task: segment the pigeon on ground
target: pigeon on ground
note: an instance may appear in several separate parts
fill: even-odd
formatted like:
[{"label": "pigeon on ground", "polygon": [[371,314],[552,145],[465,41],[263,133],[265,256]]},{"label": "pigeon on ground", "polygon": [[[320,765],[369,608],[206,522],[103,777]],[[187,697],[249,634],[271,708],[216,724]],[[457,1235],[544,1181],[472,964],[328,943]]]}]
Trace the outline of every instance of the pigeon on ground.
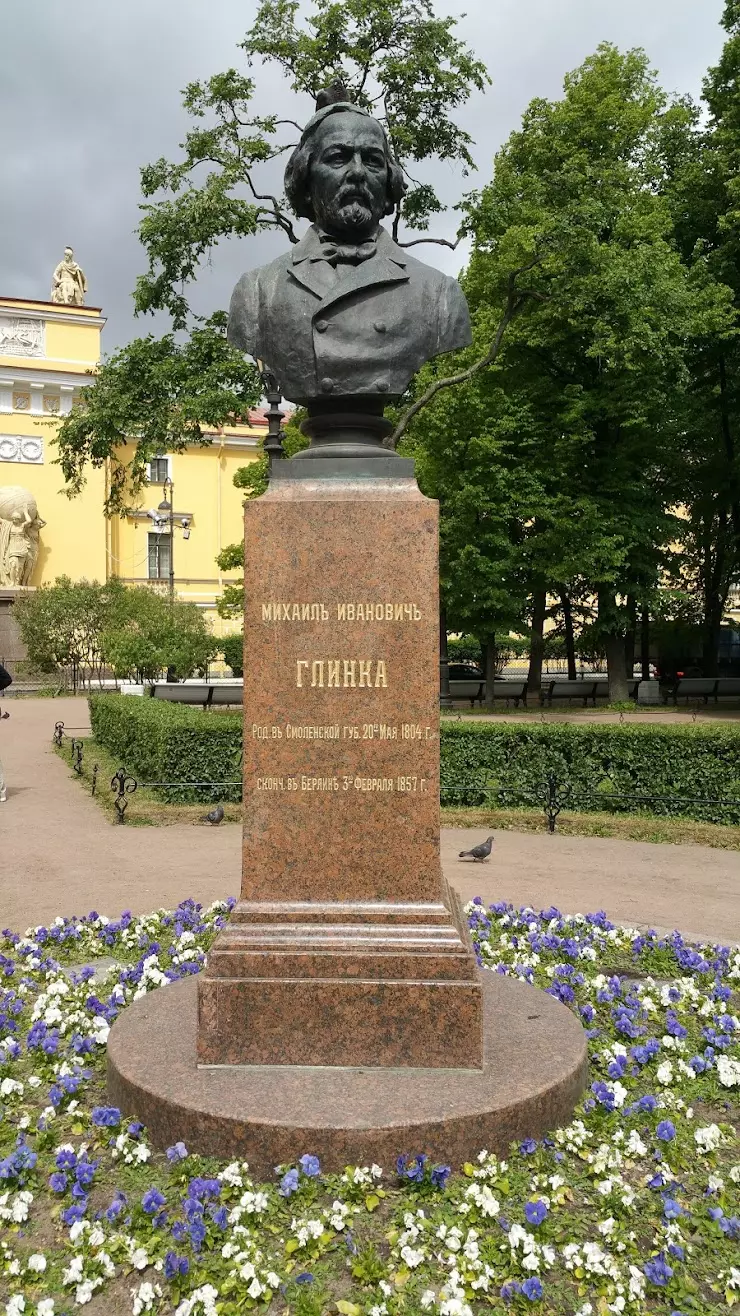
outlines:
[{"label": "pigeon on ground", "polygon": [[220,824],[224,817],[224,811],[223,806],[219,805],[210,811],[200,820],[204,823],[208,823],[213,826]]},{"label": "pigeon on ground", "polygon": [[460,852],[459,858],[469,857],[476,861],[485,861],[489,858],[494,840],[494,836],[489,836],[486,841],[476,846],[469,851]]}]

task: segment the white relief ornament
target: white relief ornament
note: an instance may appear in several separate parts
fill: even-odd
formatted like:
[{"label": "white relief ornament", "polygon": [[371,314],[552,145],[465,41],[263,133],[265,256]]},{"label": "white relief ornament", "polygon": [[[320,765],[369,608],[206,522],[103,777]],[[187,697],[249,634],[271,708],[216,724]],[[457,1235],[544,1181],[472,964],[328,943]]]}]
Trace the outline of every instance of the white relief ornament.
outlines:
[{"label": "white relief ornament", "polygon": [[42,357],[45,353],[45,321],[37,319],[31,319],[14,316],[0,316],[0,354],[11,356]]},{"label": "white relief ornament", "polygon": [[28,410],[30,406],[30,394],[24,393],[13,394],[13,408],[19,410]]},{"label": "white relief ornament", "polygon": [[35,437],[23,436],[1,435],[0,440],[0,462],[11,462],[40,465],[44,463],[44,448],[43,439]]}]

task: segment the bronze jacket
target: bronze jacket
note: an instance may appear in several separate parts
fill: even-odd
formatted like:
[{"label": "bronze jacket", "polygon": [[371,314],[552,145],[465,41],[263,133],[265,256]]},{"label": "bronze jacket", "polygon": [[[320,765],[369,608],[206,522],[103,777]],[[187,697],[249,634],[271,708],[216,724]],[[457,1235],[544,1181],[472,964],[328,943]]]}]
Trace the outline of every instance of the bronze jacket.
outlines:
[{"label": "bronze jacket", "polygon": [[313,224],[297,246],[268,265],[242,275],[231,298],[228,332],[229,341],[268,367],[278,380],[284,397],[297,404],[351,395],[390,400],[401,395],[420,366],[437,355],[467,346],[472,340],[468,306],[458,281],[419,261],[396,244],[384,228],[379,230],[375,255],[359,264],[338,264],[335,270],[321,255],[322,246],[319,232]]}]

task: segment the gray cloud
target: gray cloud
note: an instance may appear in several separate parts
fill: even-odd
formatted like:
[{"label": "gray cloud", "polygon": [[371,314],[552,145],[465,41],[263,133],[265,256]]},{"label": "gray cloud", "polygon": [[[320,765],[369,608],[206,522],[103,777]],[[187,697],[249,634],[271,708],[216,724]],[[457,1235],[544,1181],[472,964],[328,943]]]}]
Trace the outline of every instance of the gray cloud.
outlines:
[{"label": "gray cloud", "polygon": [[[3,241],[0,253],[0,293],[11,296],[48,298],[50,277],[66,243],[71,243],[89,278],[89,303],[102,306],[109,320],[103,343],[109,352],[136,335],[166,326],[156,319],[133,319],[131,291],[144,263],[135,232],[139,217],[139,167],[163,155],[173,160],[188,125],[179,94],[187,82],[244,62],[236,46],[256,13],[257,0],[127,0],[122,4],[89,0],[4,0],[0,54],[0,121],[2,125]],[[557,97],[565,72],[577,66],[604,39],[624,48],[643,45],[667,90],[698,94],[706,67],[717,59],[725,36],[719,25],[723,0],[513,0],[439,0],[437,9],[462,14],[461,32],[488,66],[494,83],[485,97],[474,97],[459,117],[476,142],[477,182],[486,181],[495,150],[514,128],[532,96]],[[279,235],[265,234],[248,241],[223,243],[199,278],[194,301],[202,311],[225,305],[239,271],[272,258],[285,244]],[[307,115],[309,103],[290,97],[274,71],[255,70],[260,110]],[[430,174],[445,199],[454,204],[466,184],[453,169],[440,165]],[[425,258],[454,272],[462,255],[431,246]]]}]

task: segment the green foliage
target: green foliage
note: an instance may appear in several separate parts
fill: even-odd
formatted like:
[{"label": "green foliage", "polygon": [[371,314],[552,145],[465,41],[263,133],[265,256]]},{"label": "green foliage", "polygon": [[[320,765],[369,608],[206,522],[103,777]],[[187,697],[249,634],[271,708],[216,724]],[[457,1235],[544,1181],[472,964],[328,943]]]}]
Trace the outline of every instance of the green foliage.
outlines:
[{"label": "green foliage", "polygon": [[218,648],[218,642],[214,637],[201,610],[193,604],[167,598],[146,587],[117,589],[115,596],[115,605],[105,617],[100,643],[106,661],[113,669],[117,677],[153,681],[163,670],[172,669],[176,677],[184,679],[204,670]]},{"label": "green foliage", "polygon": [[[93,384],[82,392],[81,399],[61,422],[57,435],[59,457],[69,496],[77,494],[84,485],[86,468],[109,464],[109,486],[105,506],[108,513],[125,511],[146,483],[146,465],[155,455],[168,451],[182,452],[191,444],[210,445],[212,439],[207,430],[233,423],[247,423],[249,409],[259,401],[261,388],[256,367],[246,361],[242,353],[229,346],[225,334],[225,316],[219,313],[194,331],[183,345],[172,335],[136,339],[102,363]],[[134,453],[129,459],[123,449],[133,442]]]},{"label": "green foliage", "polygon": [[203,614],[195,605],[167,599],[146,587],[128,588],[115,578],[103,585],[85,580],[76,583],[66,576],[19,597],[14,613],[32,665],[43,672],[71,666],[83,682],[102,676],[103,668],[111,667],[119,678],[134,676],[150,680],[170,666],[181,678],[205,667],[217,647]]},{"label": "green foliage", "polygon": [[[507,794],[499,801],[504,807],[518,804],[542,806],[542,789],[549,773],[555,773],[560,786],[572,786],[573,796],[567,807],[580,812],[609,809],[623,813],[654,813],[688,817],[707,822],[740,823],[740,733],[733,727],[485,723],[444,721],[441,728],[441,803],[446,806],[474,806],[498,801],[497,791],[505,787]],[[92,732],[134,775],[148,781],[233,781],[239,776],[243,716],[238,713],[213,713],[154,700],[94,694],[90,700]],[[200,799],[201,794],[185,787],[166,796],[184,802]],[[638,795],[680,797],[693,803],[666,801],[641,805]],[[241,786],[234,786],[224,793],[213,792],[213,798],[241,799]],[[735,801],[723,807],[701,803],[701,798]],[[612,803],[606,797],[611,792],[628,797]]]},{"label": "green foliage", "polygon": [[[502,313],[511,269],[524,269],[520,284],[532,294],[528,307],[509,327],[497,363],[448,400],[433,402],[413,425],[407,447],[416,455],[422,488],[442,503],[442,586],[450,625],[481,635],[522,628],[534,591],[598,596],[602,632],[620,642],[611,644],[611,661],[624,679],[625,635],[635,614],[624,602],[653,593],[667,562],[663,546],[676,538],[673,478],[683,448],[692,343],[729,332],[734,317],[728,291],[702,266],[688,267],[676,247],[667,188],[666,140],[686,115],[682,106],[669,106],[642,51],[621,52],[605,44],[566,80],[561,100],[534,100],[496,159],[493,179],[466,209],[473,252],[463,282],[473,315],[475,342],[460,366],[480,355]],[[418,376],[417,394],[448,366],[432,363]]]},{"label": "green foliage", "polygon": [[237,713],[206,713],[200,710],[147,698],[107,694],[92,696],[89,701],[92,735],[118,758],[121,764],[142,782],[200,782],[235,783],[203,790],[184,785],[157,792],[165,799],[175,802],[203,802],[207,800],[237,801],[241,799],[242,716]]},{"label": "green foliage", "polygon": [[[648,812],[681,815],[703,821],[722,823],[740,823],[740,735],[734,727],[701,727],[613,725],[452,723],[442,726],[441,795],[442,805],[479,805],[497,799],[497,791],[505,787],[507,793],[499,799],[503,806],[544,804],[543,785],[551,772],[555,774],[559,787],[570,786],[573,794],[566,807],[583,813],[605,808],[624,813]],[[670,797],[663,802],[640,804],[639,795]],[[735,801],[723,807],[700,803],[701,798]],[[608,801],[608,793],[627,796],[623,801]]]},{"label": "green foliage", "polygon": [[231,668],[234,677],[242,677],[244,668],[243,648],[244,644],[243,635],[239,633],[223,637],[219,642],[219,647],[227,666]]},{"label": "green foliage", "polygon": [[105,618],[123,587],[114,581],[104,586],[84,579],[75,583],[67,576],[60,576],[51,584],[43,585],[34,591],[21,594],[16,601],[13,614],[33,668],[45,672],[71,667],[91,680],[95,669],[101,670],[104,660],[101,648],[101,633]]}]

